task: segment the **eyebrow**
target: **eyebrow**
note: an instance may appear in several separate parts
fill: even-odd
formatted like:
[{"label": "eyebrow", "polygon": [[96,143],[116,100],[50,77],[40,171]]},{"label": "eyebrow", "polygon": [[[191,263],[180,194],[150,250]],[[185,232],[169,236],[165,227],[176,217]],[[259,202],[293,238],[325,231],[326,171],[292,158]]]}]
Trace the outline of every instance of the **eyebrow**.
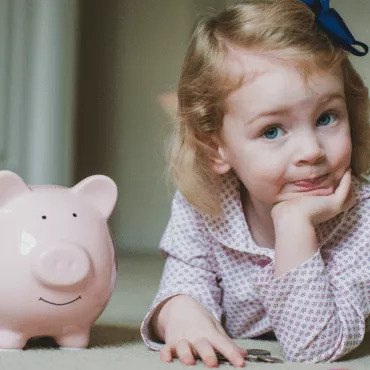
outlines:
[{"label": "eyebrow", "polygon": [[[254,122],[263,117],[268,116],[273,116],[281,114],[285,114],[291,110],[291,106],[283,106],[282,108],[269,111],[267,111],[261,112],[254,116],[252,119],[248,120],[247,125],[250,125]],[[346,101],[345,100],[345,98],[343,94],[339,93],[333,93],[328,95],[327,95],[321,99],[320,100],[320,106],[327,104],[330,101],[338,99]]]}]

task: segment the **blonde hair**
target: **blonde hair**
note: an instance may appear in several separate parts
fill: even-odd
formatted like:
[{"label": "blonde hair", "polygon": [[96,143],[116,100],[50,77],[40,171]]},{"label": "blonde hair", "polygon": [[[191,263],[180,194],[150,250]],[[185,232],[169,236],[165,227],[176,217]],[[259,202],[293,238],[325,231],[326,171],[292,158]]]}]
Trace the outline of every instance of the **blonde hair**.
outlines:
[{"label": "blonde hair", "polygon": [[227,96],[240,85],[241,81],[229,75],[225,66],[230,45],[271,53],[276,56],[295,60],[298,67],[306,77],[310,74],[313,60],[315,66],[322,69],[328,69],[340,63],[343,74],[353,147],[351,168],[354,174],[358,176],[368,173],[370,168],[370,136],[368,91],[360,77],[351,64],[345,51],[334,44],[327,35],[317,26],[313,12],[301,0],[256,0],[243,2],[228,8],[218,15],[204,18],[196,26],[186,55],[178,86],[178,103],[177,122],[171,144],[170,161],[170,169],[174,182],[187,200],[195,207],[211,215],[220,214],[219,194],[221,177],[212,168],[213,159],[217,157],[215,141],[221,140],[220,134],[225,110],[224,102]]}]

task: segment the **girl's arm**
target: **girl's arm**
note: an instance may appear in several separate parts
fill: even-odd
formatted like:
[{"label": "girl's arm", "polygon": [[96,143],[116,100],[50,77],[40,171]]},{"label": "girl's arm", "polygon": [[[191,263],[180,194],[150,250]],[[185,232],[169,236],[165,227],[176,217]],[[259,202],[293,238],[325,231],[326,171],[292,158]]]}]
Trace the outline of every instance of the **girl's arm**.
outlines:
[{"label": "girl's arm", "polygon": [[[284,349],[286,358],[292,361],[306,361],[310,362],[335,361],[359,345],[363,339],[365,328],[365,319],[370,315],[370,232],[369,228],[370,212],[370,189],[367,185],[362,201],[350,210],[343,218],[325,248],[325,263],[318,247],[316,237],[313,231],[313,225],[332,212],[339,209],[322,199],[309,199],[308,204],[302,203],[307,208],[301,208],[299,213],[292,209],[284,215],[275,212],[275,216],[280,216],[276,229],[276,255],[275,264],[268,265],[254,280],[255,286],[261,297],[275,333]],[[353,204],[346,195],[347,183],[348,178],[344,177],[334,196],[342,206]]]},{"label": "girl's arm", "polygon": [[318,246],[314,226],[330,219],[354,206],[355,200],[351,187],[351,173],[349,169],[343,176],[339,185],[333,194],[329,196],[303,196],[279,203],[274,207],[271,213],[273,219],[275,231],[275,275],[280,276],[311,258],[318,251]]},{"label": "girl's arm", "polygon": [[169,300],[153,315],[152,324],[153,330],[165,344],[160,351],[161,360],[165,362],[171,362],[173,357],[177,357],[186,365],[195,365],[195,356],[201,358],[206,366],[211,367],[215,367],[218,363],[215,350],[224,355],[235,366],[244,366],[245,362],[243,356],[246,355],[246,351],[238,347],[226,333],[219,322],[198,302],[188,295],[178,295]]},{"label": "girl's arm", "polygon": [[217,362],[215,350],[219,351],[236,366],[244,366],[243,351],[230,339],[221,326],[220,321],[222,312],[220,305],[222,291],[217,282],[217,263],[214,258],[211,245],[207,243],[205,235],[207,231],[201,215],[191,207],[178,191],[173,201],[170,221],[160,243],[161,250],[167,257],[158,292],[154,300],[150,311],[146,316],[142,324],[141,331],[144,341],[151,349],[160,350],[161,359],[166,362],[171,361],[173,357],[178,357],[182,363],[189,365],[194,364],[195,356],[200,357],[207,366],[215,366]]}]

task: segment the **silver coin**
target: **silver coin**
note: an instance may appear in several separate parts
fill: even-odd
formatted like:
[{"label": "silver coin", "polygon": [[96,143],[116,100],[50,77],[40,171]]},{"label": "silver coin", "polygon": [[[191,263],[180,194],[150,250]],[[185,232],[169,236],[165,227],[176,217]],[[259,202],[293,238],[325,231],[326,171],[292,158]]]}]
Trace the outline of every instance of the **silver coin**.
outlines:
[{"label": "silver coin", "polygon": [[245,360],[254,362],[257,361],[258,361],[258,356],[248,354],[248,355],[244,357],[245,359]]},{"label": "silver coin", "polygon": [[284,362],[280,359],[275,357],[269,356],[258,356],[258,360],[269,363],[282,363]]},{"label": "silver coin", "polygon": [[246,361],[253,362],[259,362],[258,357],[256,356],[246,356],[245,359]]},{"label": "silver coin", "polygon": [[248,355],[261,356],[270,356],[271,354],[272,353],[266,350],[260,349],[246,349]]}]

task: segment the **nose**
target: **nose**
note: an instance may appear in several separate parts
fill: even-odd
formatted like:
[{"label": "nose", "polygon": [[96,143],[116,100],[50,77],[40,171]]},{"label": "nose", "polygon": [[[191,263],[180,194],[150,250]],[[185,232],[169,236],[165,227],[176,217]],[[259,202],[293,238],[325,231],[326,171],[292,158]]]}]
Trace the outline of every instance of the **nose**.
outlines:
[{"label": "nose", "polygon": [[299,137],[297,142],[297,146],[295,160],[295,165],[300,166],[310,164],[316,164],[321,162],[326,158],[326,153],[319,139],[315,133],[307,130],[307,131],[303,133]]},{"label": "nose", "polygon": [[90,270],[90,261],[88,256],[82,248],[72,245],[61,245],[42,251],[35,262],[34,268],[34,272],[39,281],[45,285],[52,287],[70,287],[82,282],[88,275]]}]

